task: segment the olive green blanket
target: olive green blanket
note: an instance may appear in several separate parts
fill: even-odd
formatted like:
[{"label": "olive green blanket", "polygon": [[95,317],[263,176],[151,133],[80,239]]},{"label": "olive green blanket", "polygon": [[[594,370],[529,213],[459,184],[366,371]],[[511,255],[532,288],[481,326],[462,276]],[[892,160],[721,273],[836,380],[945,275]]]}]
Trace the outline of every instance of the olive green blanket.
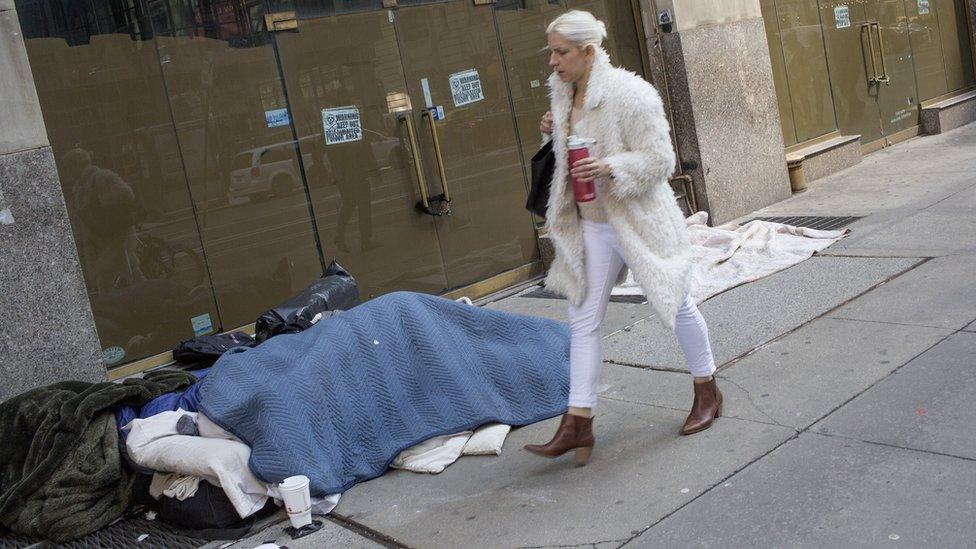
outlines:
[{"label": "olive green blanket", "polygon": [[13,532],[62,542],[82,537],[109,524],[124,513],[130,502],[132,476],[123,464],[113,409],[124,404],[139,406],[162,394],[189,386],[197,379],[186,371],[160,371],[147,374],[144,379],[131,379],[121,383],[92,383],[68,381],[32,390],[0,403],[0,439],[4,447],[0,451],[0,525]]}]

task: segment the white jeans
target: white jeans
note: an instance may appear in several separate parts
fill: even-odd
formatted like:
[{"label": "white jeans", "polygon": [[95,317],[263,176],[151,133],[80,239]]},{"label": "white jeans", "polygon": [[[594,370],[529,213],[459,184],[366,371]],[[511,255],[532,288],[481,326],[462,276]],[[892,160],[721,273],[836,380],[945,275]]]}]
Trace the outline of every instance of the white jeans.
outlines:
[{"label": "white jeans", "polygon": [[[596,403],[596,384],[602,368],[603,356],[600,326],[603,321],[613,286],[624,264],[618,240],[611,225],[583,220],[587,295],[579,307],[569,305],[571,336],[570,360],[571,366],[569,406],[593,409]],[[686,365],[695,377],[706,377],[714,373],[715,365],[708,337],[707,326],[697,307],[687,295],[676,317],[675,332],[685,357]]]}]

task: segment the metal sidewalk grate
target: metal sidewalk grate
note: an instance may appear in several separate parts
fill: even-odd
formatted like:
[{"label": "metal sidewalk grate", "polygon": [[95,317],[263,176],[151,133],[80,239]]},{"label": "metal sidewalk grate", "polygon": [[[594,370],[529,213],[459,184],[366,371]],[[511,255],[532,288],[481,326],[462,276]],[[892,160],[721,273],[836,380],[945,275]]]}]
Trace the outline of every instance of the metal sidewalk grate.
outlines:
[{"label": "metal sidewalk grate", "polygon": [[757,217],[748,221],[763,221],[783,224],[819,230],[836,230],[847,226],[863,218],[863,216],[784,216],[780,217]]},{"label": "metal sidewalk grate", "polygon": [[[142,549],[195,549],[210,542],[208,541],[174,533],[158,521],[146,521],[140,517],[120,521],[88,536],[65,544],[55,544],[15,534],[7,533],[0,534],[0,549],[8,549],[34,547],[38,549],[58,548],[73,549],[129,549],[135,547]],[[137,541],[142,534],[149,534],[143,542]]]}]

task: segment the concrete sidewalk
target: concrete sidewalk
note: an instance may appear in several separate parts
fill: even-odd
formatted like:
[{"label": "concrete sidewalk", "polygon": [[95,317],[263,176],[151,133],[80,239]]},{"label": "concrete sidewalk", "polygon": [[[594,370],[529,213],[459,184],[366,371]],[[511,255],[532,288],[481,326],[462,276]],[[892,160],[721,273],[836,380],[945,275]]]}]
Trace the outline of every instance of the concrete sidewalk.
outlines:
[{"label": "concrete sidewalk", "polygon": [[[611,303],[605,330],[606,361],[595,428],[598,442],[590,465],[574,468],[570,457],[548,462],[521,451],[523,443],[548,440],[557,419],[513,431],[501,457],[463,458],[440,475],[428,476],[397,471],[350,489],[343,497],[335,516],[324,532],[297,542],[279,539],[290,547],[404,545],[412,547],[688,547],[848,547],[972,547],[976,542],[976,407],[971,396],[976,386],[976,124],[943,135],[919,138],[867,157],[860,165],[818,182],[806,192],[756,215],[862,215],[848,238],[795,267],[716,296],[702,305],[721,368],[718,381],[726,396],[725,416],[706,432],[683,438],[677,433],[691,403],[691,385],[673,337],[651,318],[647,306]],[[516,296],[488,306],[563,319],[564,301]],[[251,547],[279,536],[280,523],[234,547]]]}]

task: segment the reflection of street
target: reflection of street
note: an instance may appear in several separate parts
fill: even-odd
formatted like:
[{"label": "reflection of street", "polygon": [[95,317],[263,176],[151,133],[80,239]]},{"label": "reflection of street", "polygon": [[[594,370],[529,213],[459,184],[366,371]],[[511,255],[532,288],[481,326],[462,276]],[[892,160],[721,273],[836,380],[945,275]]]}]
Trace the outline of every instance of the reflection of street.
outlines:
[{"label": "reflection of street", "polygon": [[[58,159],[66,203],[76,235],[76,241],[99,334],[104,347],[117,347],[122,351],[109,353],[113,361],[137,358],[153,353],[161,346],[170,345],[174,337],[186,333],[190,318],[210,310],[212,302],[201,256],[194,245],[195,234],[167,234],[143,222],[146,214],[130,184],[114,171],[99,166],[91,151],[78,148],[68,151]],[[171,223],[173,227],[187,227],[186,223]]]}]

